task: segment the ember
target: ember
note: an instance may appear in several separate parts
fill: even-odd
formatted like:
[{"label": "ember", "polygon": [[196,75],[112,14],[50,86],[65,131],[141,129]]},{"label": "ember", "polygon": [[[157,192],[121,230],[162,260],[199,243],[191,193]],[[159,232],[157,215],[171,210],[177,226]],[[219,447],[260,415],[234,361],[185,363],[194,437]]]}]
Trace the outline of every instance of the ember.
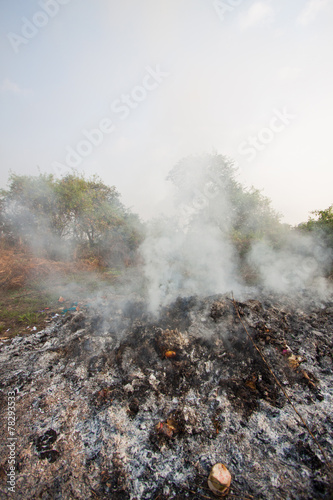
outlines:
[{"label": "ember", "polygon": [[168,350],[167,352],[166,350],[165,357],[168,358],[174,358],[176,356],[176,352],[174,351]]},{"label": "ember", "polygon": [[[1,372],[2,423],[6,421],[4,399],[8,391],[16,390],[17,471],[16,484],[19,498],[105,498],[120,499],[215,498],[207,484],[213,466],[223,463],[232,477],[230,494],[237,498],[294,499],[330,498],[332,490],[330,461],[333,455],[333,432],[332,405],[333,401],[332,348],[333,307],[330,302],[307,304],[307,312],[289,302],[280,302],[274,297],[233,303],[230,297],[219,295],[202,299],[196,297],[181,299],[163,310],[158,320],[150,317],[140,299],[122,308],[114,299],[88,311],[70,312],[46,330],[23,338],[15,338],[0,350]],[[6,470],[6,443],[3,439],[0,470]],[[6,498],[5,476],[1,488],[2,498]]]}]

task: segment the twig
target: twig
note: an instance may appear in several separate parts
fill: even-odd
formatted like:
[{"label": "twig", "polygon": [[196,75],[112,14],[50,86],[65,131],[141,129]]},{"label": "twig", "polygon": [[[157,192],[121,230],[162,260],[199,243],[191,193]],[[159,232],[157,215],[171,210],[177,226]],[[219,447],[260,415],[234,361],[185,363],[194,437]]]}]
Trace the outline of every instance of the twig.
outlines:
[{"label": "twig", "polygon": [[101,498],[99,494],[92,488],[91,487],[91,491],[95,497],[96,498],[98,499]]}]

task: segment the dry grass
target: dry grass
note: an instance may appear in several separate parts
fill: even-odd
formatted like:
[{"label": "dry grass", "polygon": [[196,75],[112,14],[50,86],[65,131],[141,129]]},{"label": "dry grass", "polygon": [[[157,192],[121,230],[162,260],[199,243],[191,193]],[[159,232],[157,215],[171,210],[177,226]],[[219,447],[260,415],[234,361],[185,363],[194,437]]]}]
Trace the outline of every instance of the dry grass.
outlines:
[{"label": "dry grass", "polygon": [[0,256],[0,286],[5,290],[16,290],[21,288],[29,282],[34,281],[42,282],[51,275],[64,276],[69,274],[93,271],[97,269],[97,262],[93,261],[83,260],[72,262],[54,261],[43,258],[39,258],[31,254],[28,250],[21,248],[18,249],[2,248]]},{"label": "dry grass", "polygon": [[32,267],[32,264],[27,256],[22,254],[18,254],[15,250],[6,250],[2,249],[0,259],[0,285],[3,289],[7,290],[19,288],[23,286]]},{"label": "dry grass", "polygon": [[[71,302],[85,303],[97,291],[114,283],[117,278],[117,272],[112,269],[100,269],[96,260],[91,259],[77,260],[72,262],[54,261],[35,256],[28,250],[22,247],[12,248],[0,244],[0,339],[30,333],[34,327],[39,330],[45,327],[53,313],[61,313],[62,308],[70,307]],[[59,303],[59,296],[65,296],[65,302]]]}]

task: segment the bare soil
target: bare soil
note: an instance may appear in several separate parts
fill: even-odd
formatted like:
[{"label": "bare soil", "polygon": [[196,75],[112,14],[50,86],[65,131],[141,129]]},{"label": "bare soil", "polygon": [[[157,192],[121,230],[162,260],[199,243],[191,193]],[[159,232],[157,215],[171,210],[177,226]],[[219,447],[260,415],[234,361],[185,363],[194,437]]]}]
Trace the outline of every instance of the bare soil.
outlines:
[{"label": "bare soil", "polygon": [[[2,246],[0,254],[0,339],[10,339],[18,335],[27,335],[34,331],[38,331],[46,327],[57,315],[62,314],[64,309],[69,309],[75,303],[79,307],[88,301],[90,296],[103,284],[113,284],[118,274],[114,270],[98,268],[94,261],[82,261],[68,262],[56,261],[34,256],[28,249],[20,247],[15,249]],[[64,299],[59,301],[60,296]]]}]

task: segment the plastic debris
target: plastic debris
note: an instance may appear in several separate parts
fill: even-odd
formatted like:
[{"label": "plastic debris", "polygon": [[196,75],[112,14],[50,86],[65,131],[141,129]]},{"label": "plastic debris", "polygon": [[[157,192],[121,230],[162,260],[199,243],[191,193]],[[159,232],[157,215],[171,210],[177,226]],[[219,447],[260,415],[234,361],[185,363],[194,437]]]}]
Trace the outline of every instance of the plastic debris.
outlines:
[{"label": "plastic debris", "polygon": [[61,295],[58,300],[58,302],[62,302],[61,303],[65,301],[65,300]]},{"label": "plastic debris", "polygon": [[208,485],[210,489],[215,495],[220,497],[225,496],[229,493],[231,481],[231,474],[223,463],[218,463],[213,466],[208,479]]},{"label": "plastic debris", "polygon": [[77,307],[75,306],[67,308],[66,308],[62,310],[62,314],[64,314],[70,311],[76,311],[77,309]]},{"label": "plastic debris", "polygon": [[284,347],[282,350],[282,354],[285,355],[289,355],[291,354],[291,350],[289,346],[286,343]]}]

